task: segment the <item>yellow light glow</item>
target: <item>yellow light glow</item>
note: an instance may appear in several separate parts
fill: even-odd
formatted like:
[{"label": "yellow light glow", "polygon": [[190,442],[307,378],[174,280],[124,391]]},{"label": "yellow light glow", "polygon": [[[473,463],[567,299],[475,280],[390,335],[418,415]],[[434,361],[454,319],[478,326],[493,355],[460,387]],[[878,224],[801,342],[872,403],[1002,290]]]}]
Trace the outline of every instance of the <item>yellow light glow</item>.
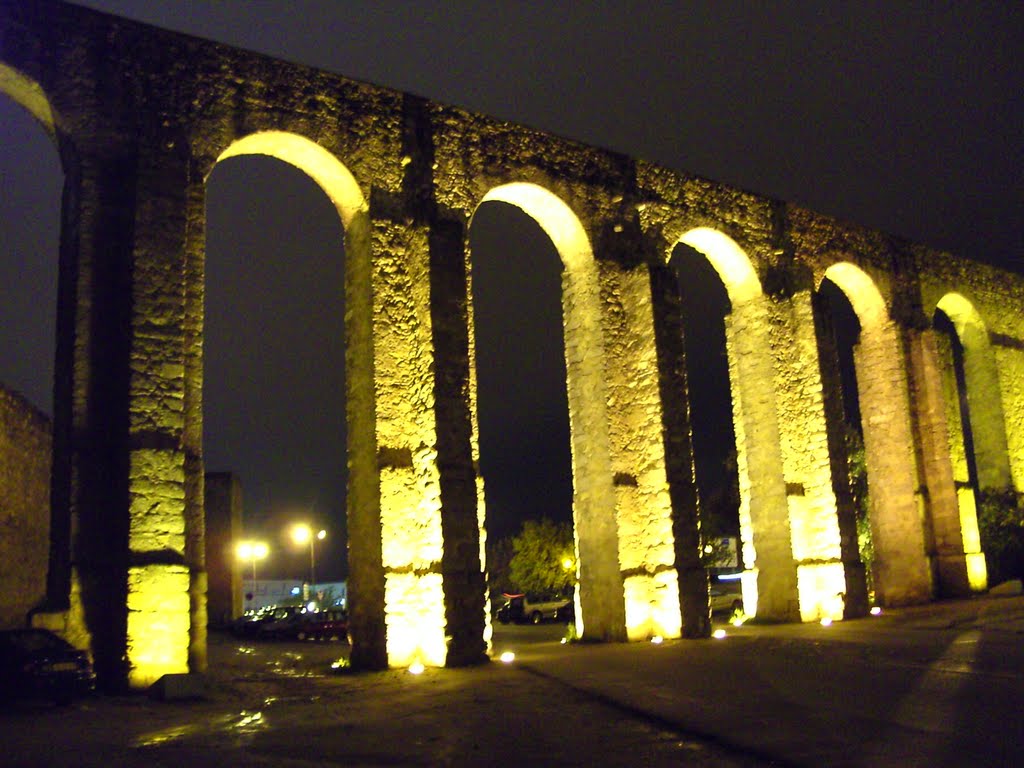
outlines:
[{"label": "yellow light glow", "polygon": [[679,241],[702,253],[708,260],[719,275],[727,290],[730,299],[735,307],[762,294],[760,282],[747,254],[729,237],[720,231],[706,227],[699,227],[685,233]]},{"label": "yellow light glow", "polygon": [[884,300],[873,279],[859,267],[847,262],[841,262],[831,266],[826,270],[824,278],[830,280],[843,291],[855,312],[863,329],[873,328],[887,321],[888,314]]},{"label": "yellow light glow", "polygon": [[129,571],[127,633],[127,658],[130,664],[129,683],[132,688],[141,689],[150,686],[165,674],[188,673],[188,642],[190,621],[189,572],[186,566],[150,565],[133,567]]},{"label": "yellow light glow", "polygon": [[13,100],[31,113],[43,126],[52,139],[56,136],[54,116],[48,98],[40,85],[18,71],[0,63],[0,91],[10,96]]},{"label": "yellow light glow", "polygon": [[651,638],[651,643],[654,644],[662,644],[664,639],[659,635],[656,635]]},{"label": "yellow light glow", "polygon": [[346,230],[355,216],[368,209],[359,186],[347,168],[330,152],[307,138],[294,134],[277,131],[267,131],[251,134],[232,143],[218,158],[218,162],[230,157],[246,155],[267,155],[288,163],[305,172],[323,189],[337,209]]},{"label": "yellow light glow", "polygon": [[298,545],[302,545],[308,543],[312,536],[312,530],[307,524],[295,524],[291,530],[291,537],[294,543]]},{"label": "yellow light glow", "polygon": [[570,570],[573,568],[574,562],[572,559],[567,557],[562,559],[561,564],[564,570]]},{"label": "yellow light glow", "polygon": [[728,635],[724,629],[716,629],[712,634],[713,639],[723,639]]},{"label": "yellow light glow", "polygon": [[412,674],[417,675],[421,674],[425,671],[425,667],[423,663],[419,661],[415,661],[409,666],[408,671]]},{"label": "yellow light glow", "polygon": [[506,663],[510,663],[515,660],[515,653],[510,651],[504,651],[500,656],[500,661]]},{"label": "yellow light glow", "polygon": [[986,561],[984,553],[978,552],[966,554],[965,556],[968,579],[972,591],[979,592],[985,591],[988,587],[987,570]]},{"label": "yellow light glow", "polygon": [[494,187],[481,200],[481,204],[490,201],[504,202],[519,208],[536,221],[547,234],[556,248],[566,269],[570,271],[589,266],[593,261],[591,245],[586,233],[575,214],[564,202],[551,192],[535,184],[519,182]]},{"label": "yellow light glow", "polygon": [[387,649],[389,665],[396,668],[401,668],[417,662],[436,667],[444,666],[447,653],[442,576],[438,573],[392,573],[385,576],[385,597],[387,628]]},{"label": "yellow light glow", "polygon": [[236,549],[236,554],[239,559],[247,561],[258,560],[264,559],[268,556],[269,550],[268,546],[265,542],[249,541],[242,541],[237,544]]},{"label": "yellow light glow", "polygon": [[801,621],[810,622],[826,618],[833,620],[842,620],[844,611],[845,571],[841,562],[828,563],[802,564],[798,566],[798,590]]},{"label": "yellow light glow", "polygon": [[742,612],[737,612],[730,620],[730,624],[736,627],[740,627],[745,623],[748,618],[746,614]]}]

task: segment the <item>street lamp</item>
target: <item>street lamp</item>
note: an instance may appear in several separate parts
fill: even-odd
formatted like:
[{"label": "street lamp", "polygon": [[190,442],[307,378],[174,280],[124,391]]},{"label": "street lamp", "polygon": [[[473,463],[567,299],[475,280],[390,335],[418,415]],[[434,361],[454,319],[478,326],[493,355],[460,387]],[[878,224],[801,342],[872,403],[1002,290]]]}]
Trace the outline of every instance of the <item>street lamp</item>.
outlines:
[{"label": "street lamp", "polygon": [[326,535],[326,531],[322,529],[318,531],[314,534],[313,530],[306,524],[297,524],[292,529],[292,538],[295,543],[299,545],[303,545],[308,541],[310,549],[310,586],[311,590],[315,589],[316,582],[315,559],[315,545],[316,541],[325,539]]},{"label": "street lamp", "polygon": [[236,555],[241,560],[251,562],[251,576],[252,580],[250,593],[254,596],[250,599],[255,600],[256,584],[256,562],[267,557],[269,550],[268,545],[264,542],[246,540],[238,543],[236,547]]}]

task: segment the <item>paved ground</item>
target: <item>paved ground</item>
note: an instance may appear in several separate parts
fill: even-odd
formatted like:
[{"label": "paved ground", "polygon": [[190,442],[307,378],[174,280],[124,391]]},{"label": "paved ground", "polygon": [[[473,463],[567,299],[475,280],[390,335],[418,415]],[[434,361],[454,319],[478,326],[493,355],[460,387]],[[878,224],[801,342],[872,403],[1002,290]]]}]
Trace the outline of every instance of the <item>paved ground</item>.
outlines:
[{"label": "paved ground", "polygon": [[0,766],[430,766],[576,765],[707,766],[1010,766],[1024,764],[1024,596],[939,604],[826,627],[814,625],[730,628],[724,640],[597,646],[559,644],[556,640],[528,643],[535,628],[497,632],[496,653],[514,645],[517,661],[466,670],[430,670],[417,677],[401,671],[364,675],[332,675],[327,663],[345,648],[336,644],[244,645],[225,637],[212,638],[209,695],[205,701],[160,703],[141,697],[100,697],[63,709],[29,705],[0,713]]}]

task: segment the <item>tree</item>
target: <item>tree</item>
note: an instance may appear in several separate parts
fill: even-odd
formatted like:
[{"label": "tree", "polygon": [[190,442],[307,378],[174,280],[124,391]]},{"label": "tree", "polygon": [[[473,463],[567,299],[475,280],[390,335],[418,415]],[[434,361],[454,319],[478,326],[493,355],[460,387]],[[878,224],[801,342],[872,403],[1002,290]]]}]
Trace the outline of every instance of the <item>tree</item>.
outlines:
[{"label": "tree", "polygon": [[503,592],[511,588],[510,565],[514,550],[511,536],[499,539],[488,539],[486,546],[488,588],[493,601]]},{"label": "tree", "polygon": [[513,554],[510,564],[509,575],[513,586],[523,592],[532,593],[560,594],[568,592],[575,580],[575,561],[572,525],[543,518],[535,521],[530,520],[524,521],[521,532],[512,540]]}]

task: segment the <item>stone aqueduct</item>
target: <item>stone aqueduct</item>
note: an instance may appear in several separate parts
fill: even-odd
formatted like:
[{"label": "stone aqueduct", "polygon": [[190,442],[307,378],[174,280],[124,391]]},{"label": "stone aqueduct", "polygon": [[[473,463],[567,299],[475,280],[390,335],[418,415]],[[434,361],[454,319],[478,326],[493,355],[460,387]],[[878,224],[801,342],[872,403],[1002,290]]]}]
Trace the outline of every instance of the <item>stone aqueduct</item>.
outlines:
[{"label": "stone aqueduct", "polygon": [[46,605],[33,616],[90,646],[107,683],[144,687],[164,674],[204,670],[206,646],[202,422],[205,179],[219,160],[241,154],[268,154],[306,171],[331,198],[344,225],[351,597],[355,664],[373,668],[412,663],[464,665],[485,658],[488,633],[483,556],[483,485],[478,473],[468,224],[481,203],[499,200],[527,212],[548,234],[563,262],[563,304],[578,562],[578,610],[584,639],[617,640],[708,635],[707,579],[699,559],[699,528],[676,288],[666,262],[680,242],[711,262],[728,291],[727,340],[741,491],[741,527],[747,612],[771,619],[804,621],[866,612],[864,572],[830,444],[836,385],[815,304],[822,281],[831,281],[849,298],[862,328],[856,358],[870,489],[876,595],[882,605],[910,604],[987,587],[949,345],[932,327],[936,311],[948,315],[960,339],[978,482],[983,489],[1024,491],[1024,279],[720,184],[395,91],[47,0],[25,3],[2,0],[0,4],[0,88],[39,119],[55,142],[64,169],[53,456],[51,548]]}]

